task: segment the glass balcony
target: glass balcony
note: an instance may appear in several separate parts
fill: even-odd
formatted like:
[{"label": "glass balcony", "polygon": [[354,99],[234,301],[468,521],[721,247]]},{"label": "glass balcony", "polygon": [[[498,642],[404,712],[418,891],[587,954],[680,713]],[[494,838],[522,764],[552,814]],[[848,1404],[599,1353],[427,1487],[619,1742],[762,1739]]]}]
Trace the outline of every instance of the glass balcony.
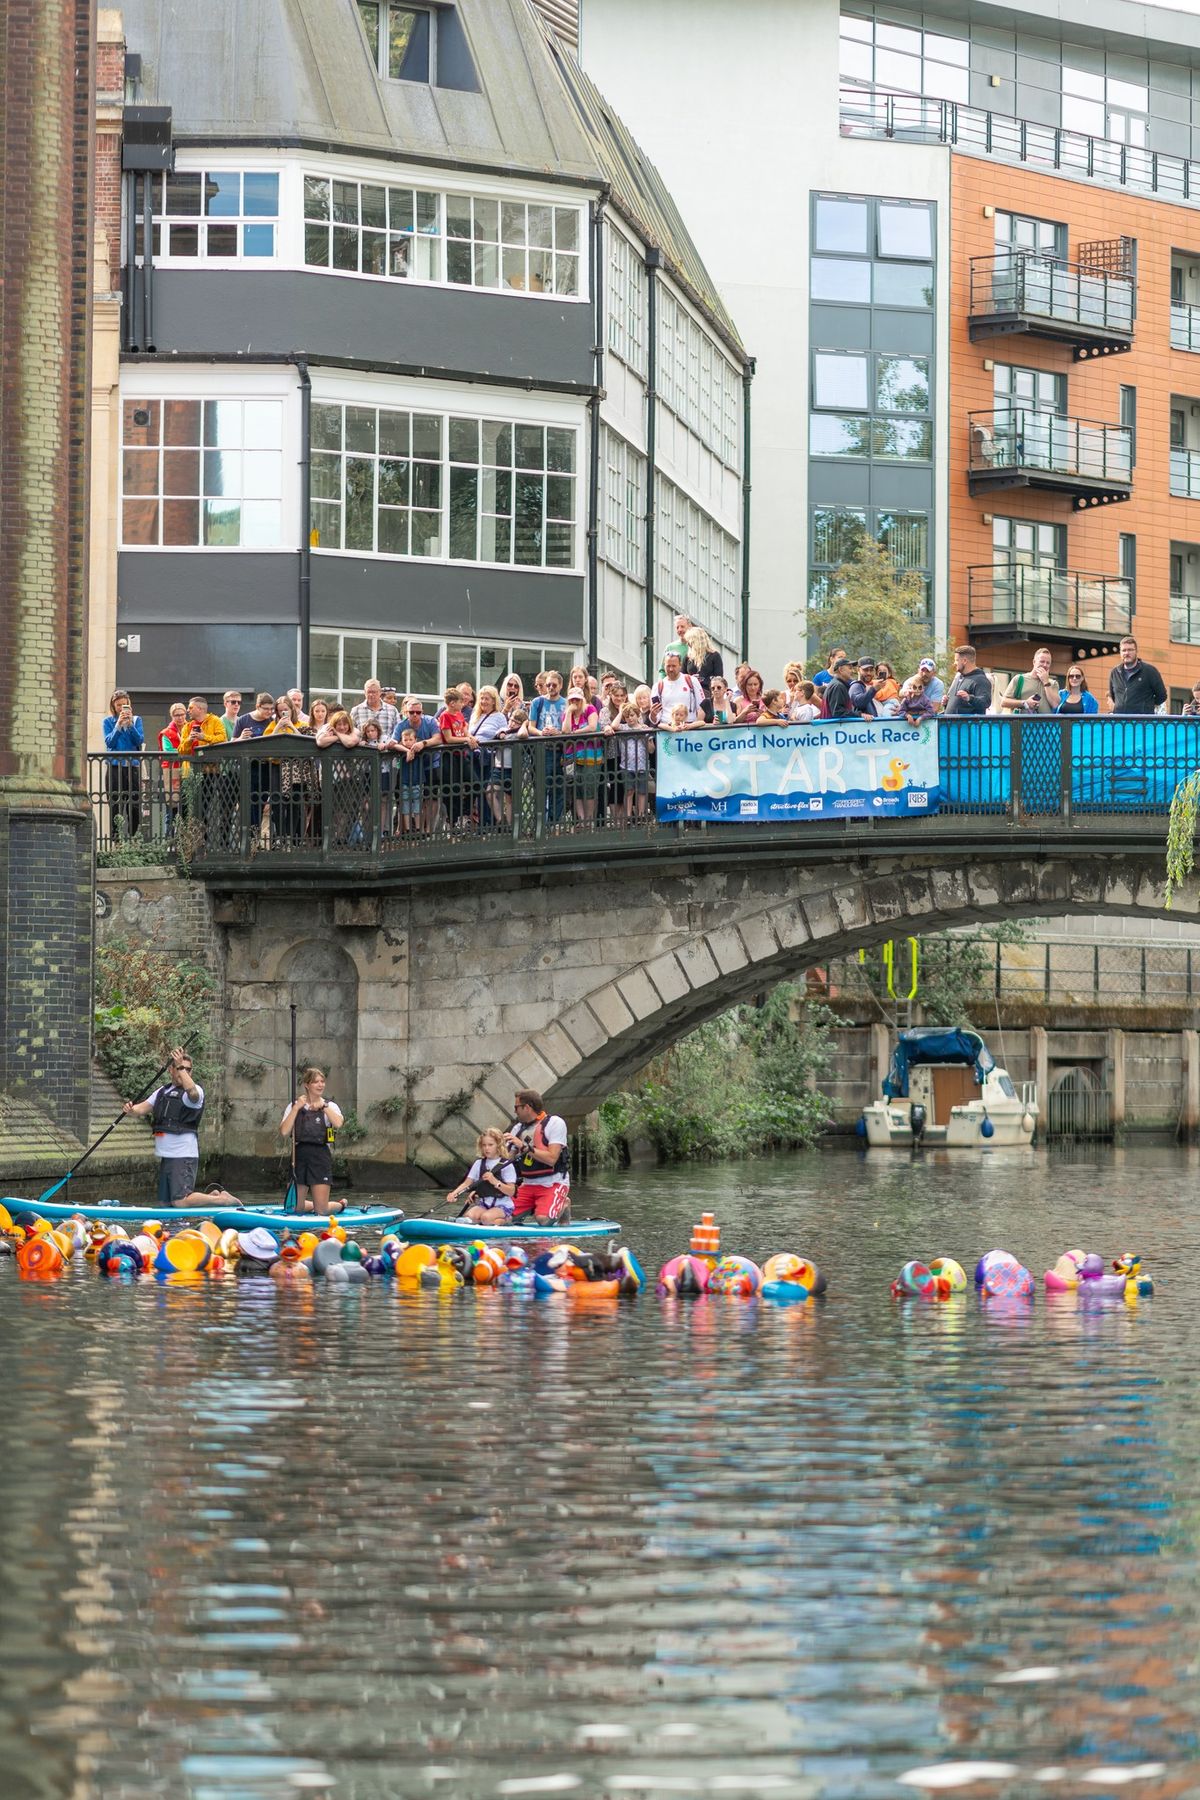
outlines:
[{"label": "glass balcony", "polygon": [[1172,301],[1170,311],[1170,341],[1172,347],[1200,353],[1200,305]]},{"label": "glass balcony", "polygon": [[1188,644],[1200,644],[1200,595],[1194,595],[1172,592],[1170,596],[1170,637],[1173,642]]},{"label": "glass balcony", "polygon": [[1171,448],[1169,481],[1170,493],[1174,496],[1200,500],[1200,451],[1180,448]]},{"label": "glass balcony", "polygon": [[924,143],[941,142],[969,154],[1061,173],[1100,184],[1149,194],[1175,201],[1200,203],[1200,162],[952,102],[843,84],[840,104],[841,134]]},{"label": "glass balcony", "polygon": [[973,257],[970,262],[969,332],[973,340],[999,335],[1024,334],[1073,344],[1078,359],[1130,349],[1133,338],[1135,283],[1130,275],[1109,273],[1035,253],[1008,251],[995,255]]},{"label": "glass balcony", "polygon": [[1021,407],[970,413],[968,474],[971,493],[983,493],[991,489],[1021,487],[1065,493],[1075,498],[1076,508],[1129,499],[1132,489],[1132,434],[1128,427],[1084,420],[1045,411]]},{"label": "glass balcony", "polygon": [[1012,563],[996,563],[968,569],[968,616],[971,635],[983,641],[1042,639],[1071,644],[1074,653],[1116,650],[1121,637],[1129,632],[1132,613],[1132,582],[1124,577]]}]

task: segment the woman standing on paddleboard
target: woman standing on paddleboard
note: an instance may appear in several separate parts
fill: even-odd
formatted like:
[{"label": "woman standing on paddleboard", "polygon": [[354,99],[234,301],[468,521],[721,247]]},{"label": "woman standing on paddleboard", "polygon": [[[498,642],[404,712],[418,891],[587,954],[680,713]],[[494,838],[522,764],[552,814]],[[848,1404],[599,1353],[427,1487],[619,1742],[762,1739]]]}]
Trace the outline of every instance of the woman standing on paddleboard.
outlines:
[{"label": "woman standing on paddleboard", "polygon": [[318,1067],[311,1066],[302,1071],[300,1092],[281,1117],[280,1131],[284,1138],[295,1136],[295,1175],[298,1211],[311,1210],[322,1215],[330,1213],[330,1186],[332,1179],[332,1135],[344,1122],[341,1110],[325,1093],[326,1076]]}]

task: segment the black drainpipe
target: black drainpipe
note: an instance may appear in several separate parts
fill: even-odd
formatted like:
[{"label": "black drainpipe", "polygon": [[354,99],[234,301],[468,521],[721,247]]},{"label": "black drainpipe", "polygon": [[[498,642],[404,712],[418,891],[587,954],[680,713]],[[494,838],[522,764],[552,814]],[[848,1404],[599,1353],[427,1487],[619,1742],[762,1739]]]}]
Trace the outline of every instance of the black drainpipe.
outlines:
[{"label": "black drainpipe", "polygon": [[300,356],[295,359],[300,385],[301,413],[300,489],[300,528],[298,594],[299,631],[300,637],[299,682],[305,701],[309,700],[311,614],[311,459],[310,450],[311,428],[311,383],[306,357]]},{"label": "black drainpipe", "polygon": [[125,217],[125,294],[122,315],[124,348],[135,351],[140,348],[135,322],[140,313],[139,277],[136,259],[137,177],[133,171],[125,171],[123,184]]},{"label": "black drainpipe", "polygon": [[655,679],[655,609],[656,501],[657,346],[657,272],[662,266],[662,252],[654,246],[647,248],[645,263],[647,275],[646,488],[645,635],[645,680],[652,687]]},{"label": "black drainpipe", "polygon": [[746,363],[743,373],[743,464],[742,497],[743,506],[742,527],[741,661],[749,661],[750,547],[751,535],[751,387],[756,368],[755,359],[751,358]]},{"label": "black drainpipe", "polygon": [[152,203],[153,195],[152,182],[149,174],[143,172],[143,294],[143,348],[152,354],[155,350],[153,323],[153,226]]},{"label": "black drainpipe", "polygon": [[593,204],[591,218],[591,249],[593,304],[593,388],[589,403],[589,479],[587,555],[587,666],[598,675],[600,480],[601,405],[604,387],[604,341],[605,325],[603,271],[605,191]]}]

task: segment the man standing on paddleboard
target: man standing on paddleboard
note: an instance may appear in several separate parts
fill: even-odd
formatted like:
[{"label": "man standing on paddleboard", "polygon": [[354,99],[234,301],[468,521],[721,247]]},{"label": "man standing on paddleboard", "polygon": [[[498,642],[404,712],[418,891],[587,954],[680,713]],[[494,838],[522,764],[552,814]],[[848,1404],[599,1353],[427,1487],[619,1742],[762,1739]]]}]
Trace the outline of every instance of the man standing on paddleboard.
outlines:
[{"label": "man standing on paddleboard", "polygon": [[151,1117],[159,1169],[157,1204],[162,1209],[175,1208],[185,1204],[197,1181],[199,1154],[197,1133],[204,1110],[204,1089],[193,1080],[191,1057],[183,1048],[172,1050],[168,1067],[169,1081],[139,1103],[125,1101],[123,1110],[126,1116]]}]

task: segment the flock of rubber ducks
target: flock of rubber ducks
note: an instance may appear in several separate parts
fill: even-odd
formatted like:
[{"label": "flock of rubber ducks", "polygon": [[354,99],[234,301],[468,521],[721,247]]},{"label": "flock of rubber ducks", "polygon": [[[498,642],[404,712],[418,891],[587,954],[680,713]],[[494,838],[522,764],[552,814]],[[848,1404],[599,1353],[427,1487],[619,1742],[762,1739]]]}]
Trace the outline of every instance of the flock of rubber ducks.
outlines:
[{"label": "flock of rubber ducks", "polygon": [[[1119,1298],[1131,1303],[1154,1294],[1153,1278],[1142,1269],[1141,1254],[1125,1253],[1114,1260],[1108,1269],[1099,1253],[1071,1249],[1064,1252],[1043,1278],[1047,1294],[1076,1293],[1085,1298]],[[895,1298],[944,1301],[966,1292],[970,1284],[964,1267],[952,1258],[939,1256],[926,1263],[916,1260],[906,1263],[890,1287]],[[974,1285],[983,1299],[1030,1300],[1037,1288],[1032,1274],[1012,1253],[998,1248],[982,1255],[974,1271]]]},{"label": "flock of rubber ducks", "polygon": [[78,1258],[93,1262],[104,1276],[267,1275],[277,1278],[320,1279],[330,1284],[360,1285],[375,1277],[392,1277],[403,1287],[435,1287],[445,1292],[471,1285],[604,1298],[636,1293],[645,1283],[642,1268],[627,1247],[615,1245],[598,1252],[561,1244],[531,1257],[521,1244],[503,1245],[478,1240],[435,1247],[405,1243],[394,1234],[384,1234],[375,1252],[367,1251],[332,1217],[320,1229],[276,1233],[265,1227],[220,1230],[211,1220],[171,1229],[158,1219],[146,1219],[132,1236],[120,1223],[88,1221],[82,1214],[54,1225],[31,1210],[13,1214],[0,1204],[0,1257],[13,1256],[21,1273],[28,1278],[55,1279]]}]

